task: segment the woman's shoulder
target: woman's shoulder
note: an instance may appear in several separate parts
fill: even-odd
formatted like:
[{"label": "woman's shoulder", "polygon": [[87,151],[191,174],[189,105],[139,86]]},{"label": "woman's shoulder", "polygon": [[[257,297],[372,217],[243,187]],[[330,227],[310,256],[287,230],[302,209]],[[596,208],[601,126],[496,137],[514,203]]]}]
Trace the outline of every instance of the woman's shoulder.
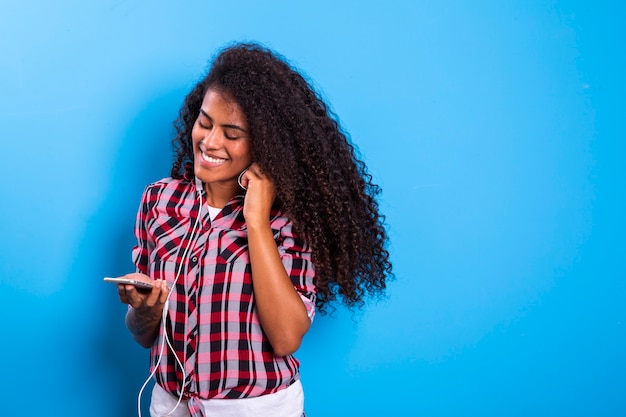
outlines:
[{"label": "woman's shoulder", "polygon": [[146,186],[147,189],[157,190],[158,189],[171,189],[182,190],[186,189],[195,190],[195,186],[193,182],[185,179],[176,179],[171,177],[167,177],[151,183]]},{"label": "woman's shoulder", "polygon": [[274,207],[271,211],[270,216],[270,225],[273,230],[277,230],[281,235],[285,236],[296,237],[299,235],[294,229],[294,224],[290,217],[288,213],[285,212],[279,208]]},{"label": "woman's shoulder", "polygon": [[146,186],[145,189],[144,195],[158,196],[162,197],[165,195],[170,196],[174,196],[177,198],[183,198],[187,195],[193,194],[195,196],[196,187],[194,182],[184,179],[176,179],[171,177],[167,177],[151,183]]}]

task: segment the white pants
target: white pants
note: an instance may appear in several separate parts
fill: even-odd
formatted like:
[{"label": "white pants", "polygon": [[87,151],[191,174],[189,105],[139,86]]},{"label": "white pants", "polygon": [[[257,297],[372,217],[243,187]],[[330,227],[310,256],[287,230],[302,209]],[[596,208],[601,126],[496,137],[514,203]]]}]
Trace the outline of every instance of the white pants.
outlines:
[{"label": "white pants", "polygon": [[[269,416],[276,417],[301,417],[304,413],[304,396],[301,383],[299,379],[287,388],[277,392],[259,397],[236,399],[220,399],[200,400],[200,404],[206,417],[265,417]],[[186,401],[182,401],[176,409],[170,414],[176,405],[178,398],[169,393],[155,383],[152,394],[150,409],[150,417],[190,417]]]}]

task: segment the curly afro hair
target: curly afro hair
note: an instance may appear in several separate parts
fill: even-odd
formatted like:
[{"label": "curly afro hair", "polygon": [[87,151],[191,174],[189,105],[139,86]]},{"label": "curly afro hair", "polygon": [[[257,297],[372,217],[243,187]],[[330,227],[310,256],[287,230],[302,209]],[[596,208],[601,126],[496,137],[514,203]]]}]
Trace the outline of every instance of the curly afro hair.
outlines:
[{"label": "curly afro hair", "polygon": [[367,172],[365,164],[356,157],[354,149],[332,113],[320,96],[298,71],[291,67],[283,57],[259,44],[251,43],[239,43],[227,47],[217,54],[206,77],[199,82],[186,97],[175,126],[177,134],[173,141],[175,157],[170,176],[179,179],[193,174],[193,153],[191,132],[206,91],[210,89],[226,94],[241,107],[248,125],[253,159],[275,182],[277,199],[294,224],[294,229],[311,241],[316,270],[317,306],[322,312],[329,303],[340,301],[349,307],[363,306],[365,296],[381,295],[392,272],[387,246],[387,236],[376,198],[380,190]]}]

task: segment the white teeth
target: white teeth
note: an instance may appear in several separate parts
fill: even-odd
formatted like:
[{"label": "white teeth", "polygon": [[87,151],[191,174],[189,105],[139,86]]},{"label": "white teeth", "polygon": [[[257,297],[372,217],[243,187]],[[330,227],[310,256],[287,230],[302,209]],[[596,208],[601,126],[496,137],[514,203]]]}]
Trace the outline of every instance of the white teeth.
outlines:
[{"label": "white teeth", "polygon": [[202,153],[202,158],[206,161],[210,163],[216,163],[214,164],[221,163],[222,163],[226,161],[226,159],[220,158],[216,158],[209,156],[204,153]]}]

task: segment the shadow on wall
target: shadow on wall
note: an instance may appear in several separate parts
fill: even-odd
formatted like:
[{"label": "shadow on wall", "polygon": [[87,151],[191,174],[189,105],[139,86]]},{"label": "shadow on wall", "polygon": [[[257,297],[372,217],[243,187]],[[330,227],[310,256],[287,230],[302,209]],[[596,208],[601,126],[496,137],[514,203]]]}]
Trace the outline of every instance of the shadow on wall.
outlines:
[{"label": "shadow on wall", "polygon": [[[89,394],[107,398],[101,403],[106,404],[107,410],[93,410],[103,416],[133,417],[137,415],[137,393],[149,375],[149,352],[135,343],[125,327],[124,318],[127,307],[119,302],[116,287],[101,280],[105,276],[116,276],[135,271],[130,252],[135,243],[133,230],[136,214],[144,187],[149,183],[169,175],[171,160],[171,139],[173,135],[172,125],[184,96],[180,91],[173,91],[147,104],[134,119],[123,138],[110,174],[110,190],[102,205],[89,222],[76,257],[81,263],[74,269],[70,280],[79,285],[88,286],[92,294],[98,294],[93,298],[90,340],[85,341],[92,356],[89,361],[89,371],[81,371],[102,380],[98,385],[105,387],[107,392]],[[148,415],[146,406],[149,402],[152,384],[143,393],[144,415]]]}]

